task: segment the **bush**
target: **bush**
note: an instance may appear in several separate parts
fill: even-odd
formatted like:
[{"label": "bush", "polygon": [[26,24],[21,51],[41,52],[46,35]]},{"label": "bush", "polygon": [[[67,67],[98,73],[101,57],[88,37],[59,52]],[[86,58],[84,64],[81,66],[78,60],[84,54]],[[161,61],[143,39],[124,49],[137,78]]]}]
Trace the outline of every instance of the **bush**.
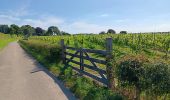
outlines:
[{"label": "bush", "polygon": [[147,90],[148,90],[152,93],[151,94],[159,95],[157,96],[165,95],[169,93],[170,93],[170,69],[167,64],[163,63],[156,63],[154,64],[149,64],[146,68],[146,72],[145,77],[146,81],[144,82],[146,82],[146,86]]},{"label": "bush", "polygon": [[145,63],[149,61],[143,56],[139,55],[136,56],[130,55],[127,56],[123,57],[124,58],[120,61],[118,66],[116,70],[118,79],[120,81],[120,85],[123,86],[134,86],[136,90],[135,89],[136,93],[136,98],[138,99],[140,95],[141,90],[143,87],[143,75],[145,70],[144,67]]}]

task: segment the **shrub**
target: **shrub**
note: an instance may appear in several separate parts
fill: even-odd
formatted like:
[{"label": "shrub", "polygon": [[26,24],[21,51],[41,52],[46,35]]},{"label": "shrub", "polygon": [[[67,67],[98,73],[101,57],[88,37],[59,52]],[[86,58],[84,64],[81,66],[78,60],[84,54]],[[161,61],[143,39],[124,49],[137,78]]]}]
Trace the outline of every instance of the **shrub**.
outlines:
[{"label": "shrub", "polygon": [[122,57],[124,58],[120,61],[118,66],[116,70],[118,79],[120,81],[120,85],[123,86],[134,86],[136,90],[135,89],[136,93],[136,99],[138,99],[139,98],[142,87],[143,79],[143,74],[145,70],[144,67],[144,63],[148,61],[144,56],[138,55],[136,56],[130,55],[124,57]]},{"label": "shrub", "polygon": [[147,85],[146,84],[147,91],[148,89],[151,93],[152,94],[159,95],[157,96],[165,95],[169,93],[170,93],[170,69],[167,64],[163,63],[156,63],[154,64],[149,64],[146,68],[146,72],[145,77],[146,81],[145,81]]}]

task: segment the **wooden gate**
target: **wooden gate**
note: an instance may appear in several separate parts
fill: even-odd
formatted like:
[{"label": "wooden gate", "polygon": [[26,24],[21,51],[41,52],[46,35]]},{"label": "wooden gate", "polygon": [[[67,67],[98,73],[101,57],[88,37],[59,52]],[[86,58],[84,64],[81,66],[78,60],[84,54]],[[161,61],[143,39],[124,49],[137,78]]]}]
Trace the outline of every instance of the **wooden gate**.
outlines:
[{"label": "wooden gate", "polygon": [[[65,66],[69,66],[71,67],[82,75],[86,75],[87,76],[104,84],[105,85],[109,85],[109,81],[108,79],[110,75],[109,76],[106,69],[108,68],[111,66],[107,66],[109,62],[108,62],[109,60],[107,59],[103,60],[91,57],[89,54],[89,53],[98,54],[104,56],[106,58],[112,58],[110,57],[112,54],[112,40],[111,38],[107,38],[106,41],[106,50],[97,50],[82,48],[76,48],[67,46],[64,44],[64,40],[62,38],[61,42],[62,50],[62,54],[63,64],[64,62]],[[88,72],[83,69],[86,68],[87,68],[94,71],[98,73],[100,75],[97,75],[97,76]],[[105,70],[100,68],[98,67],[96,63],[102,64],[106,66],[106,68]],[[79,65],[79,68],[76,67],[69,64],[71,62],[75,64]],[[91,64],[92,65],[86,64],[84,62],[84,60],[88,60]],[[75,53],[66,52],[68,48],[69,51],[70,50],[75,51]],[[75,58],[79,58],[79,61],[73,60]],[[69,56],[70,56],[70,58],[66,57]]]}]

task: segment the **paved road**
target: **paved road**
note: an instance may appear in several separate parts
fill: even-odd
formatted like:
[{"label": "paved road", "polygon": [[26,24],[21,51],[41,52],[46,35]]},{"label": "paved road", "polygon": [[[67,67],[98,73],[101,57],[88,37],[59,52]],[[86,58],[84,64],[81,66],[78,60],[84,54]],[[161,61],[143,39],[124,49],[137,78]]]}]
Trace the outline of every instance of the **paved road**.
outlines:
[{"label": "paved road", "polygon": [[12,42],[14,43],[11,43],[5,48],[0,52],[0,100],[69,100],[75,100],[74,96],[73,96],[69,90],[64,87],[62,83],[55,78],[45,69],[39,64],[22,49],[17,42]]}]

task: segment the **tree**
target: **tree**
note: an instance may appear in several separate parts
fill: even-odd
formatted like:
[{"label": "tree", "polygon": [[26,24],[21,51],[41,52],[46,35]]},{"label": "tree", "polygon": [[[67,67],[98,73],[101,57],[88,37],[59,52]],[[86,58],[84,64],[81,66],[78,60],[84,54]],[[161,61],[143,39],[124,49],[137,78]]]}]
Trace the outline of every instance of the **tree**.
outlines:
[{"label": "tree", "polygon": [[18,36],[20,33],[20,29],[18,25],[12,24],[11,26],[10,24],[9,33],[12,34],[10,35],[15,34]]},{"label": "tree", "polygon": [[29,25],[23,25],[21,28],[21,30],[23,34],[25,37],[26,38],[27,38],[33,34],[35,33],[35,29]]},{"label": "tree", "polygon": [[62,31],[59,33],[62,35],[71,35],[69,33]]},{"label": "tree", "polygon": [[127,34],[127,31],[120,31],[120,34]]},{"label": "tree", "polygon": [[108,29],[107,33],[110,34],[116,34],[116,31],[112,29]]},{"label": "tree", "polygon": [[45,30],[41,29],[43,28],[37,27],[35,29],[35,35],[42,36],[45,34]]},{"label": "tree", "polygon": [[8,25],[0,25],[0,32],[5,33],[5,34],[9,33],[9,29]]},{"label": "tree", "polygon": [[59,31],[58,27],[54,26],[50,26],[47,31],[46,34],[47,35],[61,35],[60,30]]},{"label": "tree", "polygon": [[105,31],[102,31],[98,34],[106,34]]}]

